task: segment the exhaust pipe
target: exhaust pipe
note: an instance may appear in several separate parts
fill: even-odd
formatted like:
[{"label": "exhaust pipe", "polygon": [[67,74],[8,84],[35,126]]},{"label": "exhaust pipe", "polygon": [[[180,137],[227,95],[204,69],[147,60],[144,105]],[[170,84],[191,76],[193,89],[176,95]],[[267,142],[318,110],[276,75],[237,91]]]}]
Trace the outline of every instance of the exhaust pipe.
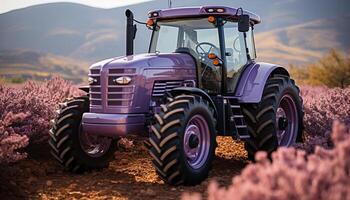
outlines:
[{"label": "exhaust pipe", "polygon": [[135,54],[134,53],[134,40],[136,35],[136,31],[137,31],[136,25],[134,25],[134,16],[132,11],[128,9],[125,11],[126,19],[127,17],[126,30],[126,54],[127,56]]}]

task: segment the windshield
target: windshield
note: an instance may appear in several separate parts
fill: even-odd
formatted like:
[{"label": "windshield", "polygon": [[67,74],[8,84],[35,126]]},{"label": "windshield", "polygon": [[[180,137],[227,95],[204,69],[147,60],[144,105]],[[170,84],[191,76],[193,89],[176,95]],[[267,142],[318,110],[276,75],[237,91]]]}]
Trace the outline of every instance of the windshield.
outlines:
[{"label": "windshield", "polygon": [[[245,42],[244,33],[238,32],[237,23],[238,22],[224,21],[222,27],[224,39],[222,42],[226,44],[220,44],[219,32],[219,28],[212,23],[209,23],[207,18],[197,18],[193,19],[185,19],[165,20],[157,22],[157,29],[153,31],[152,40],[150,48],[150,53],[187,53],[191,55],[195,58],[197,63],[198,82],[200,87],[210,93],[220,93],[221,89],[221,71],[222,73],[221,65],[215,66],[212,60],[208,58],[208,53],[214,53],[222,61],[226,61],[227,73],[227,92],[233,92],[239,71],[247,62],[246,46]],[[225,52],[225,58],[224,60],[220,52]],[[223,50],[219,49],[221,48],[226,48]]]},{"label": "windshield", "polygon": [[[219,49],[220,45],[219,44],[218,29],[213,24],[208,22],[206,17],[201,19],[171,20],[157,22],[159,28],[154,34],[152,40],[151,49],[150,47],[151,52],[167,53],[171,53],[175,52],[180,48],[188,48],[193,51],[197,53],[202,53],[200,47],[196,48],[198,44],[203,43],[210,43],[212,48],[211,50],[216,53],[220,53]],[[209,50],[209,45],[204,45],[207,47],[201,47],[205,50]]]}]

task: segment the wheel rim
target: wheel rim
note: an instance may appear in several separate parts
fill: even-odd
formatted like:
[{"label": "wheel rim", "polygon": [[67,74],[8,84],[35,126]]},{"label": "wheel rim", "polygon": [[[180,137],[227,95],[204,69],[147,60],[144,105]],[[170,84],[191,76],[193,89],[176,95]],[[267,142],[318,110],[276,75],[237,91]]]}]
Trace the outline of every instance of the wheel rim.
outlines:
[{"label": "wheel rim", "polygon": [[95,136],[97,135],[87,133],[83,131],[82,126],[80,126],[79,137],[80,145],[85,153],[91,157],[99,157],[105,154],[108,150],[111,144],[112,139],[107,137]]},{"label": "wheel rim", "polygon": [[296,104],[293,98],[288,94],[285,94],[281,99],[278,106],[276,114],[277,137],[279,146],[284,146],[288,147],[294,144],[296,140],[298,129],[299,124],[298,123],[298,116]]},{"label": "wheel rim", "polygon": [[205,119],[200,115],[194,115],[188,122],[185,130],[184,139],[184,147],[185,155],[187,159],[187,163],[194,169],[198,169],[204,165],[208,157],[210,148],[210,133],[208,125]]}]

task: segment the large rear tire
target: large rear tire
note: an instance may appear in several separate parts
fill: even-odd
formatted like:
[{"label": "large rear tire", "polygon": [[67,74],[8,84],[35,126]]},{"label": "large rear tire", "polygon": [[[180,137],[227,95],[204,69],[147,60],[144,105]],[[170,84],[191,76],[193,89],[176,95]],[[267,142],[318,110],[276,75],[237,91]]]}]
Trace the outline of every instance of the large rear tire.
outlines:
[{"label": "large rear tire", "polygon": [[264,88],[262,99],[260,103],[256,104],[242,104],[242,110],[247,126],[250,137],[245,143],[245,149],[247,150],[249,159],[254,161],[254,156],[257,151],[266,151],[269,155],[280,146],[284,146],[288,147],[293,145],[296,142],[302,140],[303,120],[303,112],[302,99],[300,96],[300,90],[295,84],[295,82],[287,76],[277,74],[277,75],[272,76],[268,79]]},{"label": "large rear tire", "polygon": [[149,152],[152,157],[152,162],[157,173],[162,180],[169,184],[174,185],[184,184],[185,185],[195,185],[207,178],[215,152],[216,144],[216,122],[213,116],[214,112],[207,101],[196,95],[187,95],[183,94],[174,98],[168,98],[168,102],[162,106],[162,111],[155,115],[156,123],[151,126],[152,131],[149,138],[150,147]]},{"label": "large rear tire", "polygon": [[95,136],[84,133],[81,126],[82,114],[89,111],[89,98],[84,96],[72,99],[62,104],[60,110],[59,109],[57,118],[53,120],[54,125],[50,132],[50,137],[49,144],[51,148],[51,153],[55,159],[69,171],[80,173],[89,170],[96,169],[100,169],[108,166],[108,164],[116,149],[116,141],[110,138],[96,138]]}]

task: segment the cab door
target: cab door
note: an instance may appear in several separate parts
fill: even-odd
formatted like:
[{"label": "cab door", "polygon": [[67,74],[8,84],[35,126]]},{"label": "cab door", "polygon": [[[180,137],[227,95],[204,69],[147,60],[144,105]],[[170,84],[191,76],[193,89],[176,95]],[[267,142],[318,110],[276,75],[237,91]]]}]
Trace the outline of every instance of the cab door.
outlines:
[{"label": "cab door", "polygon": [[240,73],[244,67],[248,62],[247,52],[246,50],[245,33],[238,31],[238,22],[227,22],[224,26],[225,44],[226,50],[225,48],[226,56],[226,68],[227,70],[226,75],[227,89],[226,94],[233,94],[239,78]]}]

